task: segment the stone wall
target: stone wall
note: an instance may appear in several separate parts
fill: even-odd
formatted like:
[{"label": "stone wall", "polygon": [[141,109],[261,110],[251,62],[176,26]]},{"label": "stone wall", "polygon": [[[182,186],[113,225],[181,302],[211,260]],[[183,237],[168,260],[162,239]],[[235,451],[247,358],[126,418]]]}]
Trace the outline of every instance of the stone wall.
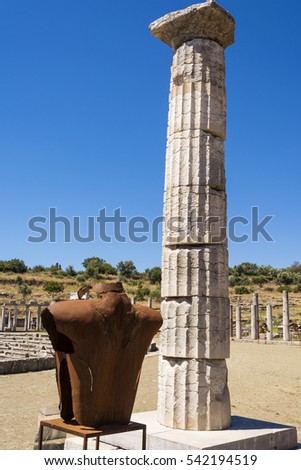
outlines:
[{"label": "stone wall", "polygon": [[38,371],[52,369],[55,367],[55,362],[53,350],[47,334],[41,333],[29,333],[25,334],[19,333],[0,333],[0,375],[18,373]]}]

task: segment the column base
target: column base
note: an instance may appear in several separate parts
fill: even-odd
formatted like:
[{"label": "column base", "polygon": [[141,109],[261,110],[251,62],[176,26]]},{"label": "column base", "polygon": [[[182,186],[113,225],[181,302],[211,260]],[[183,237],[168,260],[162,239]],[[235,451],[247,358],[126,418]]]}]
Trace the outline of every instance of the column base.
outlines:
[{"label": "column base", "polygon": [[192,430],[194,431],[227,429],[231,423],[231,418],[230,397],[227,382],[227,366],[225,360],[167,358],[162,356],[159,362],[158,395],[158,421],[163,425],[175,429]]}]

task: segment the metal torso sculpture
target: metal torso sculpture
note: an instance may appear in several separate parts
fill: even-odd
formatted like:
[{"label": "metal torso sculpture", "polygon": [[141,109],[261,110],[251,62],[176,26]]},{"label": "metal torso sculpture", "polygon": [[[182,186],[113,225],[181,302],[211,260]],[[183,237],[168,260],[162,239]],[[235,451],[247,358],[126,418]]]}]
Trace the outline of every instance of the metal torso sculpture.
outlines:
[{"label": "metal torso sculpture", "polygon": [[85,300],[74,300],[64,301],[51,305],[42,312],[42,322],[48,333],[56,354],[57,381],[60,400],[60,409],[62,418],[68,421],[74,417],[79,424],[94,427],[106,424],[127,424],[130,420],[138,385],[143,360],[152,339],[162,324],[160,312],[143,306],[131,304],[130,300],[124,292],[121,283],[96,285],[95,290],[100,298]]}]

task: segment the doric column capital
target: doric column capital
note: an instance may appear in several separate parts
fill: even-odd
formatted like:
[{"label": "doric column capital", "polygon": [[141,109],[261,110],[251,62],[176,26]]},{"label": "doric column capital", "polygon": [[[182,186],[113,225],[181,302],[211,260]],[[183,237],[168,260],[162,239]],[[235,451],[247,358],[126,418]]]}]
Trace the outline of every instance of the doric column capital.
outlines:
[{"label": "doric column capital", "polygon": [[198,38],[210,39],[216,42],[225,48],[234,43],[235,22],[232,16],[223,8],[215,2],[211,1],[204,3],[193,5],[183,10],[177,11],[166,15],[152,23],[149,28],[153,35],[173,48],[173,50],[177,50],[183,43]]}]

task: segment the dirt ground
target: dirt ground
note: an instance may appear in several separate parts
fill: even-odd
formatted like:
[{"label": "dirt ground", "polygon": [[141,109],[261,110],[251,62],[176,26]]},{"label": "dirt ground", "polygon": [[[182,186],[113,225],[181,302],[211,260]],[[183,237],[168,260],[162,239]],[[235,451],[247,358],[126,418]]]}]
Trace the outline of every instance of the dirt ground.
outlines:
[{"label": "dirt ground", "polygon": [[[228,361],[229,375],[229,386],[232,404],[232,415],[236,415],[260,419],[278,423],[297,426],[298,430],[299,442],[301,441],[301,347],[282,344],[270,345],[251,343],[231,342],[231,357]],[[0,432],[1,438],[0,449],[32,449],[37,427],[37,420],[40,408],[49,405],[57,404],[58,402],[54,370],[32,373],[0,376]],[[150,356],[145,359],[134,411],[144,411],[156,409],[157,393],[157,368],[158,356]]]}]

